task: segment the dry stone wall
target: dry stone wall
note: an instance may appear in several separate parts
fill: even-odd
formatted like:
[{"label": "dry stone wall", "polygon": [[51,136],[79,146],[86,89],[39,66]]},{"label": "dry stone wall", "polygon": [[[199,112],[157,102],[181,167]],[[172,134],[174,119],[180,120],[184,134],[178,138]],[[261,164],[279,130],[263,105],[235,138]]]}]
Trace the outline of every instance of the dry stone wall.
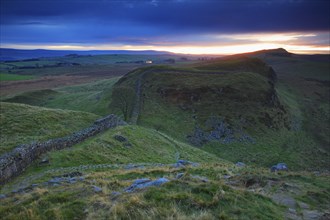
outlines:
[{"label": "dry stone wall", "polygon": [[25,170],[25,168],[42,155],[42,154],[52,150],[59,150],[68,147],[72,146],[83,141],[89,137],[96,135],[107,129],[116,127],[121,125],[125,125],[127,124],[116,115],[109,115],[105,117],[97,120],[91,126],[65,137],[53,139],[43,142],[35,142],[28,144],[23,144],[18,146],[12,151],[1,156],[0,157],[0,185],[2,185],[12,178],[18,175]]}]

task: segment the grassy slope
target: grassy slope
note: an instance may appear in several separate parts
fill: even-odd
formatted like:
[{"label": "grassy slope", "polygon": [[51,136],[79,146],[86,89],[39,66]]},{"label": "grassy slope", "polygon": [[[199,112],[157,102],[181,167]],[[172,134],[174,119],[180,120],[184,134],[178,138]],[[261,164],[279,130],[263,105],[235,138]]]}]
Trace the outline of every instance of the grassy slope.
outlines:
[{"label": "grassy slope", "polygon": [[[272,107],[268,105],[271,89],[269,69],[264,63],[255,58],[249,59],[240,57],[219,61],[211,61],[197,66],[197,70],[192,68],[188,69],[179,69],[164,67],[156,67],[141,69],[132,72],[121,79],[116,85],[133,87],[140,74],[145,73],[142,85],[143,104],[138,123],[164,132],[185,142],[185,137],[192,132],[196,124],[203,125],[206,119],[213,115],[220,116],[233,125],[240,123],[244,129],[256,140],[256,144],[248,144],[236,143],[232,144],[208,143],[202,149],[232,161],[242,161],[267,167],[279,162],[285,162],[293,169],[321,169],[329,167],[329,152],[321,146],[309,131],[301,127],[301,121],[316,126],[315,120],[322,117],[317,117],[308,122],[311,118],[303,110],[304,106],[299,102],[301,94],[290,91],[283,85],[281,77],[276,87],[278,100]],[[327,127],[323,126],[319,134],[326,138]],[[323,107],[323,115],[327,112],[327,103],[323,102],[319,108]],[[319,122],[326,125],[327,121],[325,114],[325,122]],[[321,70],[325,69],[321,63]]]},{"label": "grassy slope", "polygon": [[[154,130],[137,126],[121,126],[107,131],[101,134],[91,138],[82,143],[69,148],[58,151],[52,151],[43,156],[49,160],[49,164],[45,166],[40,166],[38,160],[28,169],[26,173],[14,180],[13,183],[24,181],[29,176],[44,172],[48,170],[60,170],[60,168],[65,168],[78,167],[82,165],[113,164],[148,163],[162,163],[167,164],[174,163],[179,159],[189,160],[195,162],[220,162],[228,164],[230,162],[226,162],[216,156],[171,138],[164,134]],[[128,142],[120,142],[113,137],[119,135],[126,138]]]},{"label": "grassy slope", "polygon": [[[51,164],[49,168],[62,167],[78,166],[81,164],[110,164],[147,163],[174,163],[178,159],[192,160],[196,162],[219,161],[217,157],[183,143],[174,140],[154,130],[136,126],[123,126],[108,131],[102,134],[88,140],[81,144],[69,149],[51,153],[49,156]],[[125,146],[125,143],[118,142],[114,137],[115,135],[119,135],[123,136],[127,139],[131,146]]]},{"label": "grassy slope", "polygon": [[72,110],[90,112],[99,115],[105,115],[109,114],[109,110],[108,106],[111,101],[111,89],[114,83],[117,82],[118,78],[113,78],[75,86],[64,87],[54,90],[40,90],[29,92],[24,93],[2,101],[20,103],[51,108]]},{"label": "grassy slope", "polygon": [[100,117],[99,116],[89,113],[73,111],[59,110],[60,109],[54,110],[45,108],[35,107],[23,104],[19,104],[0,102],[0,119],[1,123],[0,132],[0,154],[4,153],[12,149],[19,144],[28,143],[32,141],[40,141],[52,138],[64,136],[88,126],[96,119]]},{"label": "grassy slope", "polygon": [[[85,219],[153,219],[157,218],[194,219],[282,219],[288,209],[270,200],[273,195],[284,192],[290,197],[299,202],[307,203],[311,210],[326,210],[328,202],[326,198],[330,195],[329,180],[326,176],[317,176],[306,173],[285,173],[273,174],[268,171],[254,167],[239,168],[228,162],[220,160],[213,155],[173,139],[154,130],[136,126],[123,126],[108,131],[71,148],[49,153],[46,155],[50,163],[45,165],[39,165],[38,161],[29,168],[27,172],[4,187],[0,192],[6,194],[7,198],[1,200],[0,214],[5,219],[15,219],[19,218],[32,219],[70,219],[74,218]],[[172,181],[160,187],[153,187],[131,193],[125,193],[124,189],[130,185],[133,180],[140,178],[153,178],[166,177]],[[64,183],[57,186],[50,186],[41,183],[49,180],[53,177],[69,173],[75,171],[80,171],[86,179],[72,184]],[[174,163],[177,158],[177,152],[181,152],[179,158],[201,163],[195,167],[175,168],[166,165],[161,167],[153,166],[154,163]],[[21,194],[7,193],[19,186],[28,186],[34,183],[40,185]],[[124,169],[120,164],[138,163],[149,162],[144,168]],[[114,135],[120,135],[126,138],[132,146],[126,148],[123,143],[114,139]],[[95,167],[94,164],[118,164],[117,167]],[[94,193],[92,185],[100,187],[102,192]],[[206,177],[208,182],[203,182],[194,176]],[[179,172],[184,174],[181,179],[174,179]],[[230,179],[225,179],[223,175],[231,175]],[[120,196],[114,196],[113,192],[120,192]],[[298,214],[302,214],[302,210],[298,209]],[[87,169],[82,168],[87,165]]]}]

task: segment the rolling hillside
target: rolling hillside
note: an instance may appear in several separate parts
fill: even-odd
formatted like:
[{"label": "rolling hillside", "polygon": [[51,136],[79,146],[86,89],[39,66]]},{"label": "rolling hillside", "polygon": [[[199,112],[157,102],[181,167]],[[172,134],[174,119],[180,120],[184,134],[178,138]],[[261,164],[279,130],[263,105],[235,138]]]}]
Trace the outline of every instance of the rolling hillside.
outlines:
[{"label": "rolling hillside", "polygon": [[[259,59],[239,56],[205,62],[193,68],[172,68],[161,66],[139,69],[131,72],[122,78],[116,83],[114,88],[128,94],[120,99],[113,99],[112,105],[113,111],[119,114],[123,114],[123,98],[130,101],[126,106],[130,112],[132,122],[159,130],[183,141],[190,143],[207,151],[234,162],[239,160],[268,167],[279,161],[284,161],[294,169],[323,169],[329,166],[329,151],[324,149],[318,142],[317,138],[301,125],[301,120],[305,120],[309,117],[303,114],[303,108],[299,104],[299,100],[293,97],[297,94],[289,92],[283,88],[282,79],[277,85],[277,77],[272,68]],[[132,95],[136,98],[128,98]]]},{"label": "rolling hillside", "polygon": [[1,123],[0,132],[0,154],[7,152],[20,144],[29,143],[33,141],[43,141],[52,138],[65,136],[88,126],[100,116],[98,116],[90,113],[74,111],[70,111],[57,109],[55,110],[22,104],[0,102],[0,119]]},{"label": "rolling hillside", "polygon": [[111,101],[111,90],[114,83],[119,79],[116,77],[111,79],[101,80],[94,82],[72,86],[63,87],[56,89],[34,90],[36,91],[27,92],[8,98],[3,99],[4,102],[19,103],[57,109],[64,109],[88,112],[103,116],[109,114],[109,105]]},{"label": "rolling hillside", "polygon": [[[1,122],[1,154],[8,151],[18,144],[64,136],[88,126],[99,117],[114,112],[130,124],[109,129],[69,148],[47,152],[28,166],[22,174],[0,187],[0,216],[4,219],[323,219],[329,219],[330,183],[328,169],[329,165],[328,130],[329,110],[327,65],[321,60],[299,57],[282,50],[276,50],[239,55],[206,61],[183,68],[168,66],[152,66],[136,69],[121,77],[54,89],[43,89],[3,98],[0,104]],[[269,167],[280,162],[286,163],[290,171],[271,172]]]},{"label": "rolling hillside", "polygon": [[[329,180],[326,175],[315,175],[304,172],[271,173],[267,170],[251,166],[238,166],[196,148],[175,140],[157,131],[137,126],[123,126],[108,131],[71,148],[48,153],[44,156],[48,162],[36,161],[24,174],[2,187],[0,192],[2,205],[0,209],[1,216],[6,219],[24,218],[33,219],[70,219],[74,218],[87,219],[101,219],[105,218],[134,219],[177,218],[182,219],[230,219],[234,218],[257,219],[283,219],[283,217],[303,217],[307,219],[311,216],[326,217],[327,199],[330,193]],[[155,183],[161,180],[167,181],[159,185],[143,186],[143,182]],[[286,206],[295,207],[298,211],[291,213]],[[142,182],[135,190],[135,182]]]}]

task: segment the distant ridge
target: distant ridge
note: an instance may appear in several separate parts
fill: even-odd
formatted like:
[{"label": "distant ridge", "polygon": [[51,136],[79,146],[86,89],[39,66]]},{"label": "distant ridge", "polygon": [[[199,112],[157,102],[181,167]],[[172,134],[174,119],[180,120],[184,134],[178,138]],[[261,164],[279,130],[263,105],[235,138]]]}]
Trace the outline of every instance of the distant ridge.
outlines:
[{"label": "distant ridge", "polygon": [[286,57],[290,57],[295,54],[289,52],[283,48],[278,48],[274,49],[269,49],[254,51],[252,52],[242,53],[226,56],[223,58],[228,58],[244,56],[250,56],[248,57],[255,56],[268,56],[266,55],[275,56]]},{"label": "distant ridge", "polygon": [[149,55],[153,55],[172,54],[169,52],[164,51],[144,50],[140,51],[124,50],[89,50],[85,51],[73,50],[48,50],[40,49],[30,50],[26,50],[6,48],[0,48],[0,61],[5,61],[16,60],[36,58],[45,57],[53,57],[64,56],[72,54],[83,55],[95,55],[118,54],[123,54],[134,55],[138,54]]}]

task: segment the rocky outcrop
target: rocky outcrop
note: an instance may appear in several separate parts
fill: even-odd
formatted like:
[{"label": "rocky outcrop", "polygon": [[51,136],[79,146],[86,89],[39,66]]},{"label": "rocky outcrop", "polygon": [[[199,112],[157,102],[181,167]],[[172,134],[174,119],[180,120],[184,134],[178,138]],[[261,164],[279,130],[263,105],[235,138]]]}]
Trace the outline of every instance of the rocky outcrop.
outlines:
[{"label": "rocky outcrop", "polygon": [[89,137],[96,135],[107,129],[126,124],[125,122],[115,115],[109,115],[94,122],[94,124],[89,127],[65,137],[53,139],[43,142],[34,142],[29,144],[25,144],[17,146],[14,150],[9,153],[5,154],[0,157],[0,184],[3,184],[12,178],[20,174],[29,165],[35,160],[41,156],[42,154],[52,150],[59,150],[68,147],[72,146],[83,141]]}]

